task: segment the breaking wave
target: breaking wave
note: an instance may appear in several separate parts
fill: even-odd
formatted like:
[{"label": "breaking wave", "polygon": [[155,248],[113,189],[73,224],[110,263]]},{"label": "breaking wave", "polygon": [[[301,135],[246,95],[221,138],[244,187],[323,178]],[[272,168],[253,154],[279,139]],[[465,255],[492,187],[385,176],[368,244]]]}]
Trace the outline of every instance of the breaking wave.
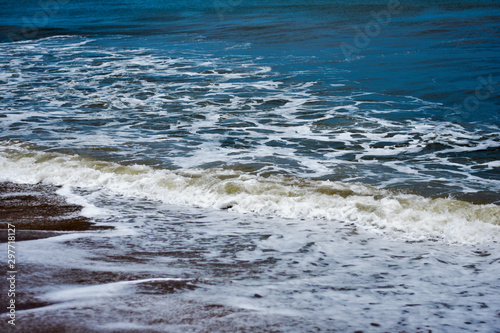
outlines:
[{"label": "breaking wave", "polygon": [[231,210],[239,213],[281,217],[293,219],[318,219],[343,221],[372,231],[410,240],[441,240],[448,243],[478,243],[498,240],[500,235],[500,206],[492,204],[479,205],[450,198],[431,198],[377,188],[362,184],[304,179],[297,177],[276,176],[264,177],[230,169],[182,169],[176,170],[158,169],[143,165],[125,165],[75,155],[41,151],[24,143],[3,142],[0,146],[0,167],[2,171],[0,180],[24,183],[44,183],[73,188],[81,188],[106,192],[111,194],[155,200],[171,204]]}]

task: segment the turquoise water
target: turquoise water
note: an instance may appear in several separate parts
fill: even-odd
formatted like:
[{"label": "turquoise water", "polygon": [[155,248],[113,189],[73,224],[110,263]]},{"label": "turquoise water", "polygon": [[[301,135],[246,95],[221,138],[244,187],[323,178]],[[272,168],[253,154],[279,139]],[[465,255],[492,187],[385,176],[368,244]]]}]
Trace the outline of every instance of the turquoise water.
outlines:
[{"label": "turquoise water", "polygon": [[[86,207],[84,213],[99,222],[114,225],[119,230],[96,236],[74,236],[80,241],[70,246],[65,239],[39,240],[26,245],[26,254],[44,247],[74,251],[74,262],[60,264],[68,270],[75,265],[98,271],[125,271],[136,277],[189,279],[200,288],[176,294],[182,304],[195,298],[254,311],[256,324],[276,320],[281,331],[313,331],[315,311],[321,319],[319,328],[326,332],[332,319],[341,331],[421,331],[426,328],[442,332],[470,331],[492,332],[498,325],[498,238],[500,234],[500,65],[500,6],[497,1],[253,1],[80,1],[56,0],[0,2],[0,180],[24,183],[43,183],[61,186],[61,195]],[[125,329],[126,315],[100,320],[97,330]],[[66,304],[69,294],[86,292],[69,286],[59,295],[53,287],[44,298]],[[111,302],[75,298],[79,308],[109,306]],[[182,253],[192,247],[199,264],[186,263]],[[44,309],[27,315],[64,314],[64,308]],[[119,288],[111,297],[126,298],[136,292]],[[26,255],[26,263],[41,265],[37,257]],[[158,314],[152,303],[144,307],[154,316]],[[133,316],[141,329],[152,326]],[[123,253],[129,254],[109,265],[109,260]],[[145,248],[153,236],[155,247],[150,251]],[[115,279],[100,287],[114,289]],[[247,287],[261,290],[245,295]],[[472,287],[475,294],[459,296]],[[441,301],[432,298],[443,290]],[[76,322],[84,314],[75,310]],[[216,270],[226,264],[234,269]]]}]

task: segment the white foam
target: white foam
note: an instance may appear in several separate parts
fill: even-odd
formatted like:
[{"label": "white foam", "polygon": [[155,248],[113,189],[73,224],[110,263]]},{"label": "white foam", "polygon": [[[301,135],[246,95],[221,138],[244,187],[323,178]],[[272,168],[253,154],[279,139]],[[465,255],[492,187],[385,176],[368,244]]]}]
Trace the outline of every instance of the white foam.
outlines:
[{"label": "white foam", "polygon": [[500,168],[500,160],[496,161],[494,161],[487,163],[483,164],[487,166],[487,168],[491,169],[496,168]]},{"label": "white foam", "polygon": [[57,302],[71,301],[78,300],[82,301],[82,300],[113,296],[114,295],[120,292],[125,288],[142,283],[165,281],[165,282],[172,281],[190,281],[190,280],[178,278],[150,278],[148,279],[122,281],[90,286],[72,288],[48,293],[44,295],[47,300]]},{"label": "white foam", "polygon": [[94,218],[110,214],[106,209],[98,207],[91,203],[86,199],[83,196],[77,195],[72,191],[70,187],[66,185],[57,190],[57,194],[58,194],[66,198],[67,203],[78,205],[83,207],[79,214],[90,218]]},{"label": "white foam", "polygon": [[[98,48],[89,38],[65,37],[63,48],[57,39],[43,39],[26,43],[9,43],[0,45],[7,57],[0,59],[0,65],[7,66],[13,75],[4,75],[4,98],[0,104],[5,109],[0,128],[4,137],[28,140],[42,146],[65,149],[112,148],[113,158],[144,163],[154,160],[160,165],[188,168],[205,166],[209,164],[244,164],[251,161],[261,165],[260,174],[279,171],[289,174],[336,179],[354,179],[380,185],[391,183],[405,187],[409,181],[417,183],[441,182],[443,193],[450,189],[500,191],[500,181],[480,175],[476,170],[497,168],[496,162],[472,158],[457,161],[456,154],[495,149],[498,145],[498,126],[467,129],[455,123],[427,120],[400,120],[401,112],[414,112],[419,116],[428,108],[438,108],[440,104],[427,102],[411,96],[387,96],[367,91],[343,92],[319,95],[316,90],[323,83],[299,79],[308,72],[278,73],[261,59],[249,56],[219,57],[189,53],[164,55],[155,50],[139,48],[132,49]],[[380,173],[380,166],[385,164],[394,174]],[[231,144],[230,137],[246,141],[240,146]],[[59,54],[52,61],[46,61],[46,54]],[[170,129],[182,133],[175,136],[165,132]],[[157,128],[160,123],[166,125],[161,129],[149,130],[150,125]],[[104,56],[95,58],[90,55],[93,51]],[[233,120],[239,125],[233,128],[227,120]],[[61,131],[61,126],[68,126],[72,131]],[[301,140],[312,140],[310,146]],[[97,119],[101,126],[92,126]],[[325,119],[333,122],[320,125]],[[118,152],[115,147],[124,147]]]},{"label": "white foam", "polygon": [[414,195],[394,193],[359,184],[324,181],[314,181],[297,178],[287,179],[279,177],[263,178],[233,171],[190,169],[171,171],[153,168],[141,165],[125,166],[114,163],[85,159],[78,156],[35,151],[18,144],[3,144],[0,151],[0,167],[3,171],[0,180],[27,183],[41,182],[58,185],[95,189],[126,196],[150,199],[172,204],[230,209],[237,212],[297,219],[318,219],[348,221],[370,230],[408,239],[440,239],[452,243],[470,243],[496,241],[500,236],[500,207],[495,205],[476,205],[452,199],[432,199]]}]

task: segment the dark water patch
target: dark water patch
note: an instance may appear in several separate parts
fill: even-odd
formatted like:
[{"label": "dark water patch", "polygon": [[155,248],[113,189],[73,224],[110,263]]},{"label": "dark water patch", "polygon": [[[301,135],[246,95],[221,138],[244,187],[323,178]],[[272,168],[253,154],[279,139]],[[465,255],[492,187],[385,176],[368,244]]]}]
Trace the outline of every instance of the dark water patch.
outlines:
[{"label": "dark water patch", "polygon": [[103,259],[101,258],[97,259],[109,262],[118,262],[137,263],[145,263],[149,261],[148,259],[144,258],[139,258],[135,256],[127,255],[110,255]]},{"label": "dark water patch", "polygon": [[4,25],[0,27],[0,42],[9,42],[22,41],[30,39],[39,39],[48,37],[53,36],[61,36],[78,34],[78,31],[72,31],[65,28],[51,27],[40,27],[40,28],[32,26],[8,26]]},{"label": "dark water patch", "polygon": [[333,117],[331,118],[319,120],[315,122],[314,123],[315,126],[321,128],[323,127],[335,129],[333,128],[342,128],[348,126],[352,126],[359,120],[343,117]]},{"label": "dark water patch", "polygon": [[189,259],[199,259],[203,258],[204,252],[202,251],[186,250],[182,250],[184,251],[169,251],[147,252],[142,252],[132,253],[135,255],[145,256],[162,257],[182,258],[184,259],[188,258]]},{"label": "dark water patch", "polygon": [[476,204],[488,204],[493,203],[499,205],[500,205],[500,193],[491,191],[479,191],[477,192],[460,194],[456,196],[457,199],[469,202]]},{"label": "dark water patch", "polygon": [[157,295],[162,294],[169,294],[180,291],[185,290],[193,290],[199,287],[195,284],[199,281],[195,280],[156,280],[152,281],[148,281],[144,282],[138,284],[138,294],[153,294]]}]

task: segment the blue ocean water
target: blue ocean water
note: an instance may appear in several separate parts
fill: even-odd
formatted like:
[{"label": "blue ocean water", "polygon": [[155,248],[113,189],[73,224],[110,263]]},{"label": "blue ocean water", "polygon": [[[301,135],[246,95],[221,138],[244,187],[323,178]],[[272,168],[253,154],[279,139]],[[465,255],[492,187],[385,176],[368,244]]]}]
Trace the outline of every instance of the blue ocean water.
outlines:
[{"label": "blue ocean water", "polygon": [[[310,0],[118,1],[74,0],[0,1],[0,181],[62,185],[61,194],[86,207],[85,213],[101,222],[115,225],[123,233],[104,235],[102,244],[88,236],[100,264],[90,263],[82,247],[74,246],[75,262],[94,270],[118,270],[126,262],[130,273],[148,271],[148,277],[208,278],[199,290],[179,296],[183,303],[195,297],[258,312],[256,323],[276,318],[284,332],[313,330],[315,311],[321,319],[320,330],[328,330],[328,320],[334,320],[341,331],[376,330],[388,312],[396,313],[380,331],[469,330],[471,322],[478,331],[491,332],[498,323],[498,238],[500,231],[500,6],[499,1]],[[125,257],[111,265],[107,256],[146,256],[144,265]],[[328,310],[342,311],[344,305],[364,316],[348,315],[346,320]],[[181,252],[191,248],[198,263],[190,267]],[[99,330],[124,329],[123,316],[113,326],[97,323]],[[244,298],[245,288],[256,288],[267,297]],[[51,293],[45,298],[63,302],[69,297]],[[465,300],[460,293],[473,287],[479,290]],[[60,241],[50,245],[65,252],[66,239]],[[252,275],[237,265],[257,265]],[[299,324],[278,319],[298,315]],[[131,296],[118,287],[116,298]],[[91,301],[83,297],[79,306],[88,307]],[[151,241],[155,249],[148,252],[143,245]],[[454,252],[445,243],[462,245]],[[402,274],[385,271],[394,265]],[[26,254],[39,247],[27,244]],[[224,264],[234,268],[217,272]],[[432,299],[444,289],[441,300]]]},{"label": "blue ocean water", "polygon": [[[198,1],[94,2],[53,1],[49,2],[24,1],[15,4],[3,2],[3,108],[14,110],[4,112],[3,140],[16,139],[61,149],[71,147],[74,151],[104,146],[118,149],[115,159],[168,167],[242,165],[257,173],[281,173],[326,179],[357,181],[383,187],[410,188],[425,195],[461,195],[465,193],[488,192],[472,197],[479,202],[495,202],[500,187],[498,167],[499,126],[498,7],[494,1],[429,2],[339,1],[287,2],[265,1],[202,2]],[[105,136],[109,142],[96,145],[89,135]],[[102,119],[95,125],[80,114]],[[16,114],[21,110],[30,121],[22,122]],[[25,110],[51,115],[55,111],[54,117],[40,117]],[[33,126],[44,134],[33,133]],[[68,135],[58,133],[62,127]],[[125,150],[123,141],[130,143]]]}]

